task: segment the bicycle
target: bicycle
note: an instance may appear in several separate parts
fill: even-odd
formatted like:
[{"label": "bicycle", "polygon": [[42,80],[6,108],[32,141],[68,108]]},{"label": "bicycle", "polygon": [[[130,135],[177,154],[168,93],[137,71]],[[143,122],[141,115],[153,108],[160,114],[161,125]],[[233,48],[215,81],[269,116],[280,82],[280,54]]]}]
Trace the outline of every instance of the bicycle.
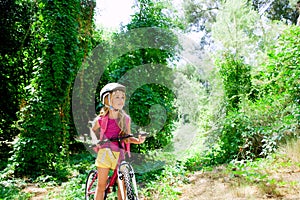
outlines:
[{"label": "bicycle", "polygon": [[[109,193],[117,191],[116,190],[116,183],[117,177],[120,181],[124,181],[124,184],[119,185],[121,191],[122,199],[125,200],[138,200],[138,192],[137,187],[134,170],[130,163],[126,160],[126,156],[125,154],[123,158],[118,162],[117,166],[113,172],[112,176],[108,176],[106,188],[104,194],[104,200],[107,198]],[[85,198],[86,200],[90,200],[94,199],[97,184],[98,172],[97,170],[91,170],[88,174],[85,185]],[[132,135],[127,135],[125,136],[116,138],[106,139],[98,142],[98,144],[102,145],[108,142],[119,142],[119,145],[122,140],[123,140],[134,136]],[[145,136],[148,134],[147,133],[143,133],[139,135]],[[126,199],[124,196],[124,191],[126,191]],[[125,188],[122,186],[125,185]],[[110,189],[113,187],[113,190]]]}]

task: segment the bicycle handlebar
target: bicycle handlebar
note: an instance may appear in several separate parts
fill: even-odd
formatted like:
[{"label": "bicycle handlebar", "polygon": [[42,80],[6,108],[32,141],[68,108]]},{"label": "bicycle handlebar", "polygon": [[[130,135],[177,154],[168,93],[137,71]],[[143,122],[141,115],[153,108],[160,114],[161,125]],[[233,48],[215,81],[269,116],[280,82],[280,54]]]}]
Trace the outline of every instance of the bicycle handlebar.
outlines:
[{"label": "bicycle handlebar", "polygon": [[116,142],[121,141],[130,137],[133,137],[133,135],[129,134],[127,135],[115,138],[106,139],[102,140],[97,143],[98,144],[102,145],[108,142]]},{"label": "bicycle handlebar", "polygon": [[[115,138],[105,139],[98,142],[97,144],[102,145],[109,142],[119,142],[125,139],[132,137],[135,137],[131,134],[129,134],[127,135]],[[140,135],[144,137],[148,135],[148,133],[144,132],[137,134]]]}]

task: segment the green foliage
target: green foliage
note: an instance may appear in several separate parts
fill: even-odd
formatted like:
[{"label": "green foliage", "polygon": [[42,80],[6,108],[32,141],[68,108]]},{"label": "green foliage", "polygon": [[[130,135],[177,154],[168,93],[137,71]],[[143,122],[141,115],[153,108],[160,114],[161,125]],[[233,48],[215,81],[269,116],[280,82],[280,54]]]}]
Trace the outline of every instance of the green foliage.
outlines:
[{"label": "green foliage", "polygon": [[[170,143],[173,136],[172,133],[174,121],[175,109],[173,105],[174,95],[170,90],[159,85],[146,85],[136,91],[131,97],[129,104],[130,113],[133,121],[140,127],[146,127],[152,124],[147,130],[152,136],[148,137],[145,143],[139,147],[133,147],[134,152],[140,151],[145,153],[150,150],[159,149],[164,147]],[[166,117],[162,112],[161,114],[161,109],[166,109]],[[133,128],[133,132],[138,132],[138,130]],[[153,124],[152,120],[153,120],[158,124]],[[159,106],[165,106],[163,108]]]},{"label": "green foliage", "polygon": [[198,28],[199,30],[198,31],[204,30],[208,30],[210,33],[211,25],[214,21],[215,22],[216,18],[216,14],[219,9],[219,7],[220,1],[216,0],[212,1],[213,0],[203,0],[199,1],[191,0],[186,0],[188,1],[184,1],[183,5],[185,17],[188,24],[189,22],[190,26],[200,27]]},{"label": "green foliage", "polygon": [[241,101],[244,98],[251,95],[252,84],[251,83],[251,66],[245,64],[241,58],[237,58],[231,54],[226,54],[217,64],[220,68],[219,72],[221,77],[223,81],[224,88],[225,102],[227,110],[225,111],[230,111],[238,108]]},{"label": "green foliage", "polygon": [[[212,163],[220,163],[227,162],[233,159],[242,160],[251,160],[258,157],[263,157],[268,155],[276,150],[281,142],[291,137],[299,135],[299,107],[298,103],[299,95],[299,86],[298,82],[299,72],[299,65],[297,57],[299,50],[298,44],[299,32],[299,27],[292,27],[279,38],[278,43],[269,55],[269,59],[266,63],[266,68],[260,75],[250,79],[250,76],[239,78],[249,84],[251,81],[261,84],[254,86],[258,92],[253,100],[247,96],[234,104],[230,101],[231,105],[235,105],[236,107],[231,106],[226,115],[219,125],[217,130],[218,138],[214,140],[215,144],[204,155],[212,158]],[[241,81],[231,83],[236,77],[229,78],[222,76],[224,81],[225,89],[225,95],[232,94],[239,88],[244,86]],[[230,69],[225,68],[223,64],[220,73],[226,75],[226,71],[230,73]],[[235,99],[233,98],[226,98],[230,100]],[[246,88],[241,91],[247,91]],[[227,65],[232,67],[232,64]]]},{"label": "green foliage", "polygon": [[[254,32],[257,26],[257,21],[260,21],[259,16],[257,12],[256,12],[247,5],[246,0],[240,0],[242,1],[234,0],[227,0],[222,5],[222,9],[218,12],[217,16],[216,21],[212,26],[212,34],[213,38],[221,42],[225,49],[231,51],[235,54],[239,56],[245,56],[245,50],[253,53],[249,48],[255,48],[258,46],[250,44],[253,42]],[[247,44],[250,46],[245,46]]]},{"label": "green foliage", "polygon": [[223,126],[222,131],[220,137],[220,149],[222,150],[220,154],[214,158],[216,159],[221,163],[227,162],[233,159],[235,159],[239,152],[241,147],[243,144],[243,136],[246,135],[249,128],[249,120],[243,113],[237,112],[232,112],[228,113],[224,122],[223,121]]},{"label": "green foliage", "polygon": [[274,95],[270,95],[255,101],[243,101],[239,111],[233,111],[229,112],[221,123],[222,127],[213,133],[220,136],[213,140],[211,146],[201,154],[200,159],[204,164],[202,165],[212,165],[229,162],[232,160],[252,160],[256,158],[268,156],[276,150],[282,142],[288,140],[288,138],[294,137],[299,134],[298,121],[297,116],[299,112],[299,108],[294,104],[289,105],[286,103],[291,101],[289,96]]},{"label": "green foliage", "polygon": [[[81,152],[70,156],[70,160],[64,163],[69,174],[68,179],[58,179],[59,175],[44,175],[40,176],[35,179],[31,178],[26,178],[24,179],[8,177],[3,174],[0,177],[0,198],[5,200],[14,199],[30,199],[35,195],[26,191],[26,187],[27,188],[33,187],[44,188],[50,192],[44,195],[44,199],[81,199],[84,195],[84,186],[86,178],[88,171],[94,168],[93,162],[95,158],[87,151],[83,151]],[[64,178],[67,176],[63,175]]]},{"label": "green foliage", "polygon": [[[252,47],[262,52],[271,47],[270,43],[266,42],[265,38],[270,37],[265,33],[260,37],[256,34],[258,26],[254,23],[257,16],[252,10],[250,13],[245,2],[226,1],[224,9],[218,14],[217,21],[213,27],[213,36],[221,40],[224,48],[216,62],[218,68],[218,72],[222,81],[224,94],[221,103],[223,108],[216,113],[213,113],[213,120],[218,119],[218,122],[213,122],[213,131],[208,136],[207,140],[209,143],[208,147],[200,156],[201,160],[205,163],[214,165],[220,163],[228,162],[234,159],[239,160],[251,160],[258,157],[263,157],[268,155],[277,149],[280,142],[291,136],[296,136],[299,132],[299,105],[298,107],[299,97],[299,64],[297,56],[299,53],[299,27],[289,29],[282,34],[268,55],[268,60],[264,61],[264,65],[256,69],[247,64]],[[252,45],[253,41],[263,42],[263,45],[259,46]],[[220,37],[222,32],[223,36],[225,31],[225,37]],[[251,62],[255,65],[258,63]]]},{"label": "green foliage", "polygon": [[[287,24],[296,24],[297,20],[297,16],[299,15],[296,10],[296,7],[292,4],[297,1],[293,0],[274,0],[269,6],[265,0],[248,0],[248,2],[251,2],[253,7],[259,11],[265,9],[265,11],[264,15],[266,15],[269,19],[273,20],[282,21],[286,23]],[[269,7],[266,7],[267,4]]]},{"label": "green foliage", "polygon": [[61,186],[61,190],[57,192],[50,192],[47,196],[47,198],[52,199],[71,200],[79,200],[84,198],[85,186],[84,188],[85,184],[86,174],[81,174],[76,177],[72,178],[70,181],[66,182],[64,182]]},{"label": "green foliage", "polygon": [[[207,112],[208,115],[216,116],[211,118],[209,117],[205,120],[217,120],[211,128],[215,129],[207,136],[206,140],[207,148],[202,155],[206,160],[204,165],[214,164],[227,162],[238,157],[239,152],[241,147],[244,143],[244,136],[246,135],[249,128],[250,119],[242,112],[239,111],[243,106],[244,99],[253,98],[251,92],[252,87],[251,80],[251,67],[244,63],[243,59],[229,53],[224,53],[224,57],[218,60],[217,64],[219,68],[218,72],[222,81],[223,89],[223,93],[221,103],[223,108],[212,113]],[[213,94],[208,100],[215,101],[214,99],[216,94]]]},{"label": "green foliage", "polygon": [[[163,13],[164,8],[164,4],[155,4],[151,1],[140,1],[138,9],[139,9],[133,17],[131,22],[122,28],[120,33],[114,33],[108,42],[102,41],[99,46],[100,53],[99,66],[106,66],[97,88],[96,99],[99,103],[99,91],[107,82],[119,82],[127,86],[127,95],[128,95],[125,107],[126,112],[131,116],[132,122],[132,134],[137,133],[141,127],[151,134],[143,145],[132,145],[132,152],[147,152],[147,150],[161,148],[169,144],[172,138],[172,131],[174,126],[175,110],[173,103],[175,96],[171,90],[172,70],[168,65],[168,61],[172,60],[176,52],[175,47],[177,44],[177,39],[170,29],[172,26],[172,20]],[[122,49],[115,48],[115,45],[125,45]],[[128,50],[124,54],[124,49]],[[91,61],[91,65],[95,61]],[[132,48],[136,46],[136,49]]]},{"label": "green foliage", "polygon": [[275,42],[274,38],[278,37],[281,31],[283,24],[278,22],[277,23],[273,23],[260,16],[258,12],[248,5],[246,0],[241,1],[235,0],[229,0],[221,4],[222,8],[217,14],[216,22],[212,24],[212,37],[217,43],[221,45],[220,51],[216,53],[218,57],[224,57],[224,54],[233,54],[237,60],[242,59],[246,63],[256,67],[259,71],[261,63],[265,61],[265,51]]},{"label": "green foliage", "polygon": [[[228,3],[231,1],[213,0],[188,0],[183,3],[184,12],[186,20],[190,25],[198,28],[198,31],[203,30],[210,32],[210,24],[216,21],[216,15],[218,11],[222,10],[222,3],[226,2]],[[273,0],[272,2],[261,0],[248,0],[243,2],[250,6],[272,20],[282,21],[287,24],[296,24],[296,22],[298,15],[295,4],[298,1],[294,0]],[[236,5],[232,5],[231,4],[232,8],[239,5],[242,1],[236,1]]]},{"label": "green foliage", "polygon": [[269,60],[266,64],[267,70],[261,73],[262,79],[265,83],[266,82],[270,84],[266,84],[264,88],[266,93],[274,93],[285,94],[291,95],[294,103],[299,103],[300,90],[298,77],[300,76],[300,72],[299,67],[300,65],[298,57],[300,51],[300,47],[299,40],[300,31],[299,27],[291,27],[282,34],[273,50],[269,54]]},{"label": "green foliage", "polygon": [[[144,174],[140,177],[139,178],[138,182],[141,182],[145,184],[145,185],[141,190],[142,195],[147,198],[162,199],[178,199],[178,197],[181,193],[181,192],[178,188],[189,180],[186,179],[187,172],[185,168],[182,163],[174,161],[177,163],[170,165],[166,166],[163,170],[153,171],[151,172],[151,176],[147,175],[149,174]],[[154,176],[156,178],[150,178]]]},{"label": "green foliage", "polygon": [[[211,91],[211,84],[209,79],[207,70],[212,64],[209,60],[205,60],[199,65],[192,65],[178,66],[176,69],[176,73],[174,81],[174,87],[176,88],[177,94],[175,105],[177,107],[178,117],[181,122],[186,123],[194,124],[196,126],[203,125],[206,123],[208,116],[208,111],[211,105],[209,98]],[[207,69],[205,65],[208,65]]]},{"label": "green foliage", "polygon": [[25,93],[24,88],[29,82],[32,77],[32,59],[28,53],[34,38],[34,36],[29,34],[28,30],[35,19],[34,13],[36,9],[34,2],[28,1],[18,1],[6,0],[0,2],[1,12],[0,10],[1,20],[0,25],[2,33],[0,37],[1,42],[0,51],[0,90],[1,96],[4,100],[0,102],[0,147],[0,169],[3,169],[6,165],[7,160],[11,155],[12,145],[11,143],[20,132],[14,124],[17,119],[16,113],[24,102]]},{"label": "green foliage", "polygon": [[[167,5],[162,2],[158,2],[149,0],[141,0],[138,4],[138,10],[135,15],[133,15],[130,23],[125,28],[130,31],[136,28],[151,27],[158,27],[157,31],[154,30],[143,34],[147,34],[148,41],[139,41],[145,44],[149,44],[149,47],[153,46],[153,43],[159,44],[160,48],[154,49],[155,48],[140,49],[125,56],[126,60],[122,60],[122,64],[126,66],[130,69],[136,66],[146,66],[144,73],[151,75],[152,74],[156,74],[155,81],[156,84],[147,84],[136,90],[131,97],[132,100],[129,103],[129,108],[130,114],[135,124],[141,127],[150,126],[150,130],[145,130],[153,134],[148,138],[144,144],[139,147],[133,147],[133,151],[137,151],[146,152],[151,149],[156,149],[164,147],[171,142],[172,136],[172,132],[174,125],[175,109],[173,105],[175,97],[174,93],[171,90],[170,84],[165,84],[171,82],[172,78],[172,73],[167,64],[169,60],[173,60],[176,52],[175,47],[177,44],[177,39],[174,34],[169,30],[175,26],[170,16],[166,14]],[[137,85],[141,82],[140,78],[134,78],[133,76],[131,80],[125,80],[132,85]],[[165,116],[160,110],[165,109]],[[150,124],[154,119],[157,124]],[[133,132],[137,132],[139,130],[133,128]],[[166,50],[160,50],[163,45]]]},{"label": "green foliage", "polygon": [[26,184],[23,180],[19,179],[14,180],[10,181],[2,181],[0,178],[0,196],[1,200],[28,200],[33,195],[21,191],[22,189]]},{"label": "green foliage", "polygon": [[[40,2],[36,15],[38,18],[32,25],[30,31],[40,30],[35,35],[36,40],[34,44],[40,46],[34,58],[34,77],[31,81],[30,85],[26,87],[27,91],[27,96],[19,114],[19,124],[21,131],[19,138],[14,147],[14,154],[10,161],[13,163],[12,167],[15,171],[15,174],[21,176],[26,175],[38,176],[42,174],[47,174],[55,176],[66,176],[67,173],[62,161],[68,158],[68,152],[71,135],[70,99],[72,82],[81,63],[84,55],[84,49],[86,42],[79,41],[85,36],[79,35],[78,29],[80,24],[86,20],[81,14],[81,0],[75,0],[71,2],[59,1]],[[91,3],[86,2],[88,6]]]},{"label": "green foliage", "polygon": [[138,0],[137,6],[136,4],[138,10],[132,17],[131,22],[125,27],[129,30],[136,28],[147,27],[158,27],[164,29],[168,30],[166,29],[174,28],[174,22],[172,18],[166,14],[167,8],[167,1],[147,0]]}]

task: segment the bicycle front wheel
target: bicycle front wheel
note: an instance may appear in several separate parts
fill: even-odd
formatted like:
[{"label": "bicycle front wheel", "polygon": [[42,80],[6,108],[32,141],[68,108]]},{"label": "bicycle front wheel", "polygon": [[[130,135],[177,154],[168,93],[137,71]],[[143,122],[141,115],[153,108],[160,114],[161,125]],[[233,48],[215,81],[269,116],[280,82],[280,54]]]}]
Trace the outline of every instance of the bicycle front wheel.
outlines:
[{"label": "bicycle front wheel", "polygon": [[120,164],[120,170],[123,176],[126,190],[126,195],[128,200],[138,200],[137,189],[134,173],[133,169],[129,163],[125,162]]},{"label": "bicycle front wheel", "polygon": [[87,178],[85,185],[85,200],[94,200],[97,184],[97,179],[98,175],[97,170],[91,170],[88,175]]}]

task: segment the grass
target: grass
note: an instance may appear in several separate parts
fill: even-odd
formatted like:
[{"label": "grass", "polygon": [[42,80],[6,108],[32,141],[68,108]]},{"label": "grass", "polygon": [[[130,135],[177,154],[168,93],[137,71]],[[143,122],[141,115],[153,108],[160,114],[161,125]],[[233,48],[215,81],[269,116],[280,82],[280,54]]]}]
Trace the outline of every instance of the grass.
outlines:
[{"label": "grass", "polygon": [[299,195],[300,185],[300,140],[290,140],[287,144],[283,145],[279,148],[277,153],[272,155],[265,159],[258,159],[255,161],[242,164],[237,163],[230,166],[230,168],[235,167],[236,171],[231,172],[235,175],[237,181],[242,182],[242,184],[250,186],[255,186],[259,191],[261,196],[265,196],[269,198],[286,198],[289,196],[295,196]]},{"label": "grass", "polygon": [[25,186],[26,188],[26,183],[21,179],[15,179],[13,180],[1,181],[0,184],[0,199],[3,200],[24,200],[31,199],[29,198],[33,195],[28,193],[22,192],[22,190]]},{"label": "grass", "polygon": [[144,181],[146,183],[142,189],[141,187],[141,195],[145,200],[152,199],[173,200],[178,199],[178,198],[182,193],[180,189],[181,186],[187,183],[187,172],[183,166],[179,163],[178,163],[174,165],[167,165],[159,174],[156,178],[149,181],[149,180],[146,173],[144,176],[140,181]]},{"label": "grass", "polygon": [[280,152],[283,154],[287,155],[287,157],[291,160],[295,162],[300,163],[300,139],[293,139],[288,141],[287,142],[284,146],[281,146],[280,148]]}]

